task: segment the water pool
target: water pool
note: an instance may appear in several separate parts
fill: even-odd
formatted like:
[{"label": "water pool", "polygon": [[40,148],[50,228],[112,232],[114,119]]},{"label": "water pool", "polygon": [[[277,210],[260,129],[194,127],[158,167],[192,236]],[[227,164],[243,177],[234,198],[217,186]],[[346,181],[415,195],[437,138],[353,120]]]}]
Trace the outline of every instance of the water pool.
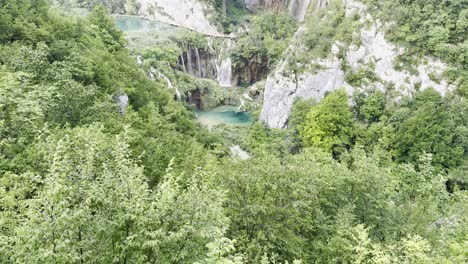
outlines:
[{"label": "water pool", "polygon": [[234,125],[245,125],[251,123],[251,116],[249,112],[238,111],[235,106],[222,106],[204,111],[197,111],[197,118],[199,122],[209,127],[210,128],[219,124]]},{"label": "water pool", "polygon": [[121,30],[126,33],[126,37],[129,42],[130,47],[138,48],[142,48],[160,43],[162,41],[169,41],[171,36],[175,36],[179,34],[179,32],[186,30],[181,28],[164,23],[156,21],[150,20],[135,16],[127,16],[117,15],[114,16],[116,23],[117,27]]}]

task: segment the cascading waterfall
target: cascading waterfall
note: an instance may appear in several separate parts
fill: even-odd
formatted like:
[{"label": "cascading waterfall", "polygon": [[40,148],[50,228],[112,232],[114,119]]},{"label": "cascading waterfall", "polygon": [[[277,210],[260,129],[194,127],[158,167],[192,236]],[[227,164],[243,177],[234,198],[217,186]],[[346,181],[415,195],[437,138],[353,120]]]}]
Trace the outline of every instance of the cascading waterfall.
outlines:
[{"label": "cascading waterfall", "polygon": [[187,71],[189,74],[193,74],[192,61],[191,51],[191,47],[189,46],[188,45],[187,54]]},{"label": "cascading waterfall", "polygon": [[197,47],[195,47],[196,60],[198,73],[198,77],[202,78],[203,76],[201,67],[201,63],[200,58],[199,51]]},{"label": "cascading waterfall", "polygon": [[182,51],[180,55],[183,68],[183,71],[186,72],[187,72],[185,61],[184,56]]},{"label": "cascading waterfall", "polygon": [[143,63],[143,57],[140,55],[138,55],[137,58],[137,63],[138,65],[142,65]]},{"label": "cascading waterfall", "polygon": [[208,41],[208,47],[210,52],[215,53],[215,50],[213,46],[213,38],[209,38]]},{"label": "cascading waterfall", "polygon": [[221,64],[222,65],[217,65],[217,79],[220,86],[225,87],[229,87],[233,86],[232,66],[232,62],[230,58],[226,58]]},{"label": "cascading waterfall", "polygon": [[127,94],[123,93],[114,97],[115,100],[118,107],[119,107],[119,111],[121,115],[124,115],[128,106],[129,99]]},{"label": "cascading waterfall", "polygon": [[248,93],[244,93],[240,99],[241,104],[239,105],[238,109],[239,111],[243,111],[246,110],[245,107],[245,102],[247,102],[243,99],[245,99],[249,101],[253,101],[254,99],[251,98]]},{"label": "cascading waterfall", "polygon": [[328,0],[317,0],[316,12],[317,11],[318,11],[322,9],[327,5],[328,5]]},{"label": "cascading waterfall", "polygon": [[155,76],[154,73],[156,72],[155,68],[151,66],[150,69],[150,74],[149,72],[151,80],[155,81],[153,80],[155,80]]},{"label": "cascading waterfall", "polygon": [[245,110],[245,101],[241,98],[240,97],[240,102],[241,102],[238,108],[237,109],[237,110],[242,111],[243,111],[244,108]]},{"label": "cascading waterfall", "polygon": [[181,93],[180,92],[178,88],[177,87],[175,88],[177,101],[181,101],[182,99]]},{"label": "cascading waterfall", "polygon": [[[172,83],[169,78],[160,72],[158,72],[158,74],[159,78],[160,78],[164,79],[167,83],[168,88],[170,89],[174,89],[174,87]],[[178,101],[181,101],[181,94],[177,87],[175,87],[176,97]]]},{"label": "cascading waterfall", "polygon": [[[295,16],[297,20],[302,22],[304,19],[307,13],[311,0],[292,0],[289,4],[288,8],[291,14]],[[323,0],[316,0],[318,1],[318,5],[321,5],[321,2],[323,2]]]}]

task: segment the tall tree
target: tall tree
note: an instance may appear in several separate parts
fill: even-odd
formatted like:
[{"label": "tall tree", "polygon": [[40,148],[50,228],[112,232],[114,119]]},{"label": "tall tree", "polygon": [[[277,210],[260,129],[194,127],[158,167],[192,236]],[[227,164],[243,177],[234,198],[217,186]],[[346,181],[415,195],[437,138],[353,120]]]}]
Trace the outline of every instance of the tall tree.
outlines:
[{"label": "tall tree", "polygon": [[335,154],[341,154],[351,143],[353,120],[352,113],[348,104],[348,98],[345,90],[342,89],[331,93],[327,96],[319,103],[307,114],[305,122],[300,127],[300,134],[305,146],[308,147],[317,147],[327,152],[331,152]]}]

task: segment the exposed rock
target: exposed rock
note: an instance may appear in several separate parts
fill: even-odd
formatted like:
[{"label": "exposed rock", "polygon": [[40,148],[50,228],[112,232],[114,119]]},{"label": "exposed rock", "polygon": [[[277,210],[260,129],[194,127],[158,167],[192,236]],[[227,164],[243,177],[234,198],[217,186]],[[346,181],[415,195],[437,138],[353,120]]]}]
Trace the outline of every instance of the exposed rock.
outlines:
[{"label": "exposed rock", "polygon": [[[350,46],[345,52],[345,61],[353,71],[372,63],[374,72],[379,81],[370,84],[369,86],[383,90],[386,84],[392,84],[401,95],[411,95],[417,89],[425,89],[431,87],[443,94],[455,88],[443,80],[436,82],[430,79],[431,75],[440,76],[446,67],[443,63],[427,58],[425,63],[417,66],[417,74],[412,74],[408,71],[395,69],[394,64],[397,56],[403,54],[404,50],[385,40],[384,34],[378,30],[379,26],[366,11],[366,7],[362,3],[351,0],[344,0],[348,17],[356,12],[361,14],[363,24],[370,22],[373,26],[363,28],[360,33],[362,41],[361,46]],[[260,118],[267,126],[275,128],[283,128],[287,126],[291,108],[296,97],[322,99],[326,93],[342,87],[346,88],[347,92],[351,95],[355,89],[367,87],[353,87],[344,81],[346,74],[342,69],[343,60],[336,58],[341,49],[345,47],[340,43],[335,43],[332,47],[328,60],[314,60],[314,64],[320,65],[320,70],[308,70],[295,78],[286,73],[287,60],[283,60],[276,69],[268,78],[265,85],[264,102]],[[301,38],[305,27],[301,27],[294,37],[291,45],[285,53],[285,57],[292,50],[301,49]]]},{"label": "exposed rock", "polygon": [[260,119],[270,127],[279,128],[286,128],[291,108],[296,97],[322,99],[326,93],[334,90],[344,85],[345,78],[344,74],[341,70],[341,61],[335,58],[320,62],[325,69],[315,74],[311,73],[306,73],[299,75],[297,84],[293,78],[285,77],[283,74],[284,68],[278,69],[274,74],[269,76],[265,84],[264,101]]},{"label": "exposed rock", "polygon": [[119,109],[120,114],[123,115],[124,115],[128,106],[129,99],[127,95],[128,94],[122,93],[115,96],[114,97],[115,102]]},{"label": "exposed rock", "polygon": [[[250,0],[245,0],[245,4],[247,9],[254,12],[260,9],[266,9],[278,12],[280,11],[287,10],[299,21],[303,21],[305,17],[311,2],[311,0]],[[322,1],[320,0],[312,0],[313,1]]]},{"label": "exposed rock", "polygon": [[141,66],[143,63],[143,57],[140,55],[138,55],[137,58],[137,64]]},{"label": "exposed rock", "polygon": [[209,49],[201,49],[196,47],[188,46],[185,51],[180,54],[179,59],[179,65],[182,70],[196,77],[201,78],[207,78],[215,80],[217,76],[216,67],[217,67],[216,60],[217,56],[216,52]]},{"label": "exposed rock", "polygon": [[310,5],[311,0],[291,0],[289,4],[288,9],[293,16],[299,21],[303,21],[304,20]]},{"label": "exposed rock", "polygon": [[246,160],[250,158],[250,154],[245,151],[241,149],[239,145],[236,145],[229,147],[231,154],[234,157],[236,157],[242,160]]},{"label": "exposed rock", "polygon": [[175,25],[193,30],[205,34],[215,36],[223,36],[209,20],[206,16],[211,10],[206,4],[198,0],[137,0],[140,7],[139,11],[139,15],[149,19],[157,20],[158,21]]},{"label": "exposed rock", "polygon": [[446,66],[441,62],[426,58],[427,62],[416,67],[418,72],[415,76],[406,71],[397,71],[394,66],[396,57],[404,53],[404,50],[386,41],[383,32],[378,32],[375,25],[370,28],[361,31],[362,44],[360,47],[352,46],[347,53],[346,60],[353,70],[358,69],[361,65],[371,63],[375,65],[375,74],[384,82],[393,83],[396,89],[404,95],[409,95],[416,85],[420,85],[421,89],[425,89],[431,87],[443,95],[449,90],[452,90],[454,87],[449,86],[447,82],[443,80],[439,83],[432,81],[430,77],[431,73],[437,75],[441,75]]}]

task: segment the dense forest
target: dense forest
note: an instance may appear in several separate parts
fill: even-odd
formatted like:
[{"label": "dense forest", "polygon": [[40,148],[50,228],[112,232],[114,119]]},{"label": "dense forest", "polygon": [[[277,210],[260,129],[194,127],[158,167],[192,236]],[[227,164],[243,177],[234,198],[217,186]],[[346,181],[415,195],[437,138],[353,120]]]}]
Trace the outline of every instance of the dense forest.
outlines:
[{"label": "dense forest", "polygon": [[[449,64],[444,76],[458,88],[444,95],[433,89],[417,90],[412,95],[395,98],[394,90],[362,89],[349,96],[344,88],[328,93],[323,100],[296,98],[286,129],[267,128],[258,118],[258,109],[252,109],[254,122],[245,126],[233,127],[222,125],[209,129],[196,121],[197,112],[185,100],[180,102],[164,80],[152,80],[140,69],[124,33],[118,28],[111,14],[136,9],[136,1],[86,1],[0,0],[0,263],[372,263],[466,263],[468,256],[468,84],[468,4],[466,0],[365,1],[374,16],[393,22],[387,36],[393,42],[408,47],[406,56],[400,58],[406,67],[424,56],[432,56]],[[250,14],[239,1],[228,1],[227,8],[219,1],[213,1],[216,10],[227,9],[217,15],[228,34],[249,24],[249,30],[239,35],[230,54],[234,67],[250,69],[257,73],[251,82],[263,80],[282,58],[300,23],[286,13],[261,12]],[[322,54],[336,40],[351,42],[357,17],[344,18],[344,11],[330,4],[330,9],[306,20],[305,46],[289,65],[291,71],[302,71],[300,62]],[[226,93],[211,80],[196,78],[180,70],[178,45],[165,43],[141,51],[150,64],[176,81],[182,93],[203,87],[223,97]],[[176,38],[174,42],[208,49],[208,43],[193,32]],[[70,16],[51,5],[90,8],[87,16]],[[374,77],[370,72],[362,71],[347,75],[348,82],[359,84]],[[232,157],[228,145],[237,144],[251,155],[247,160]],[[122,96],[128,98],[128,106],[119,104]]]}]

